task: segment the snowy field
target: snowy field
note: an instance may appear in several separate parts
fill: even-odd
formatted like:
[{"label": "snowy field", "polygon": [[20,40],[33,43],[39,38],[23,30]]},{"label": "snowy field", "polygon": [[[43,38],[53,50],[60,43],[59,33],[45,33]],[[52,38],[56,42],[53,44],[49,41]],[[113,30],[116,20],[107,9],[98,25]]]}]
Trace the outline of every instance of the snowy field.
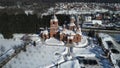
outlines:
[{"label": "snowy field", "polygon": [[[82,67],[97,68],[101,68],[100,66],[102,65],[102,68],[106,67],[111,67],[110,63],[109,62],[106,58],[103,58],[99,55],[102,55],[104,53],[101,48],[102,47],[100,47],[96,44],[94,43],[92,38],[88,38],[89,40],[87,44],[87,46],[81,48],[79,47],[69,47],[71,48],[61,45],[58,46],[58,45],[55,46],[47,45],[41,41],[39,36],[35,34],[30,34],[31,38],[34,41],[36,41],[37,46],[33,46],[32,44],[27,45],[26,50],[27,51],[22,51],[14,57],[6,64],[1,68],[48,68],[52,67],[53,68],[55,67],[56,68],[54,65],[59,64],[59,67],[64,68],[77,68]],[[6,51],[7,50],[11,48],[15,45],[19,45],[23,43],[24,42],[19,39],[25,34],[14,34],[14,35],[13,39],[4,39],[1,34],[0,37],[0,42],[1,42],[0,44],[4,45]],[[84,55],[85,59],[93,58],[97,60],[98,62],[98,64],[96,65],[88,65],[90,64],[84,65],[83,63],[79,63],[79,60],[75,57],[83,57]],[[58,42],[59,45],[59,41],[54,39],[51,39],[53,40]],[[52,43],[50,42],[51,40],[50,38],[47,42]]]},{"label": "snowy field", "polygon": [[[78,60],[69,60],[66,62],[65,63],[65,58],[63,56],[68,53],[69,49],[68,51],[68,47],[62,46],[53,46],[41,44],[41,42],[36,43],[38,44],[37,46],[29,45],[27,47],[27,51],[25,52],[22,51],[16,56],[12,59],[4,66],[2,67],[5,68],[10,68],[8,67],[15,68],[48,68],[52,66],[55,66],[53,65],[59,63],[64,62],[58,66],[60,66],[60,67],[64,68],[68,67],[66,68],[79,68],[79,64]],[[96,55],[92,52],[89,51],[92,49],[91,46],[87,46],[89,47],[81,48],[71,48],[74,50],[69,52],[73,52],[71,54],[72,57],[82,56],[86,56],[84,57],[89,58],[87,57],[92,58],[90,57],[94,58],[95,56]],[[97,66],[95,67],[100,67],[98,66]]]},{"label": "snowy field", "polygon": [[4,54],[6,51],[14,47],[14,46],[18,46],[24,43],[22,42],[24,41],[20,40],[21,35],[22,36],[24,36],[20,34],[18,35],[14,34],[12,39],[4,39],[3,35],[1,33],[0,35],[0,55]]},{"label": "snowy field", "polygon": [[[26,52],[22,51],[8,62],[5,66],[2,67],[5,68],[41,68],[50,67],[57,63],[58,62],[63,62],[64,60],[62,56],[61,57],[61,53],[63,53],[64,52],[66,47],[65,46],[61,47],[51,46],[46,46],[43,44],[41,44],[41,41],[39,36],[35,34],[29,34],[29,35],[31,39],[31,40],[36,41],[37,45],[38,46],[28,45],[26,46],[27,50]],[[13,38],[9,39],[4,39],[1,33],[0,36],[0,46],[2,51],[0,51],[1,55],[4,54],[5,54],[5,52],[11,49],[15,46],[18,46],[24,43],[22,42],[24,41],[20,40],[25,34],[13,34]]]},{"label": "snowy field", "polygon": [[21,51],[21,53],[20,53],[7,63],[3,68],[11,68],[9,67],[14,68],[45,68],[55,64],[57,62],[62,60],[64,58],[59,55],[56,55],[56,53],[60,53],[64,52],[65,48],[65,47],[50,46],[40,45],[34,46],[30,45],[28,46],[27,47],[27,51],[25,52]]}]

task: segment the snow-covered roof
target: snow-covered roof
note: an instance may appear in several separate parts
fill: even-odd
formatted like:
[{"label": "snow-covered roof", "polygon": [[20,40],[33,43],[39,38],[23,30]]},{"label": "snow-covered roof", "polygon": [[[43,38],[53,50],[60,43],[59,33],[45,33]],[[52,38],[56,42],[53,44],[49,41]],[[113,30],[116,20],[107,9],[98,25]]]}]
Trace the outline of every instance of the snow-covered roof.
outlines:
[{"label": "snow-covered roof", "polygon": [[79,26],[77,30],[76,29],[76,34],[82,35],[81,28]]},{"label": "snow-covered roof", "polygon": [[62,33],[66,34],[67,29],[65,28],[59,33],[62,34]]},{"label": "snow-covered roof", "polygon": [[66,29],[64,29],[59,33],[61,34],[65,33],[64,34],[72,35],[76,35],[77,34],[82,35],[81,28],[80,28],[75,32],[71,30],[69,30],[65,28]]},{"label": "snow-covered roof", "polygon": [[92,23],[94,24],[98,23],[96,24],[102,25],[102,20],[92,20]]},{"label": "snow-covered roof", "polygon": [[75,24],[76,23],[72,22],[68,25],[71,26],[75,26]]},{"label": "snow-covered roof", "polygon": [[91,22],[92,18],[91,16],[85,16],[85,21],[87,22]]},{"label": "snow-covered roof", "polygon": [[77,31],[76,34],[82,35],[82,32],[81,31]]},{"label": "snow-covered roof", "polygon": [[69,36],[66,38],[70,39],[74,39],[74,36]]},{"label": "snow-covered roof", "polygon": [[73,52],[75,56],[82,56],[87,58],[88,57],[95,57],[96,53],[95,55],[94,53],[90,51],[90,48],[73,48]]},{"label": "snow-covered roof", "polygon": [[65,30],[60,32],[60,34],[64,33],[65,34],[72,35],[76,35],[74,31],[65,29]]},{"label": "snow-covered roof", "polygon": [[64,43],[63,42],[58,40],[59,39],[52,38],[48,38],[50,39],[46,39],[45,43],[48,45],[64,45]]},{"label": "snow-covered roof", "polygon": [[45,30],[41,32],[44,33],[42,34],[48,35],[48,30]]},{"label": "snow-covered roof", "polygon": [[74,31],[70,30],[68,30],[67,33],[69,35],[76,35]]}]

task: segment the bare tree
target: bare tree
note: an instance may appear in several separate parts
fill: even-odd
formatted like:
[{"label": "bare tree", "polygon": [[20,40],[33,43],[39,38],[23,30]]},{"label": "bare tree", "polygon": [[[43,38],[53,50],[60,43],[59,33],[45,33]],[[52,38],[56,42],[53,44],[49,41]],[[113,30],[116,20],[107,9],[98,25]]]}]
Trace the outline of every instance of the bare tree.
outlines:
[{"label": "bare tree", "polygon": [[1,44],[0,49],[1,54],[5,51],[5,47],[2,45]]}]

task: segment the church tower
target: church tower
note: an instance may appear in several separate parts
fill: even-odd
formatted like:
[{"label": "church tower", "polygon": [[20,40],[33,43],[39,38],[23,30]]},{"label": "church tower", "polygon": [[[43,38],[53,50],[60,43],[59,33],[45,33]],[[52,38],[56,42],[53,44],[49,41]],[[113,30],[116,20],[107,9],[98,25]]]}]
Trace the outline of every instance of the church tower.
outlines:
[{"label": "church tower", "polygon": [[50,21],[50,37],[55,37],[56,34],[58,30],[58,20],[55,14],[53,17],[52,15],[52,19]]},{"label": "church tower", "polygon": [[69,29],[71,30],[75,30],[73,29],[77,26],[75,24],[75,20],[74,16],[71,16],[70,19]]}]

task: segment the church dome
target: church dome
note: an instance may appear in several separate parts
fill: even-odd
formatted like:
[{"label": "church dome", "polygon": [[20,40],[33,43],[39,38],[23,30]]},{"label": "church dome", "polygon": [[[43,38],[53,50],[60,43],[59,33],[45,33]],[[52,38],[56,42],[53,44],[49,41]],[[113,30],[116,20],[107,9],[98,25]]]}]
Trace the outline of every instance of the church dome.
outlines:
[{"label": "church dome", "polygon": [[71,19],[75,19],[75,17],[73,15],[69,18]]},{"label": "church dome", "polygon": [[57,16],[55,15],[53,15],[51,21],[58,22]]},{"label": "church dome", "polygon": [[68,25],[71,26],[75,26],[75,24],[76,23],[72,22]]}]

